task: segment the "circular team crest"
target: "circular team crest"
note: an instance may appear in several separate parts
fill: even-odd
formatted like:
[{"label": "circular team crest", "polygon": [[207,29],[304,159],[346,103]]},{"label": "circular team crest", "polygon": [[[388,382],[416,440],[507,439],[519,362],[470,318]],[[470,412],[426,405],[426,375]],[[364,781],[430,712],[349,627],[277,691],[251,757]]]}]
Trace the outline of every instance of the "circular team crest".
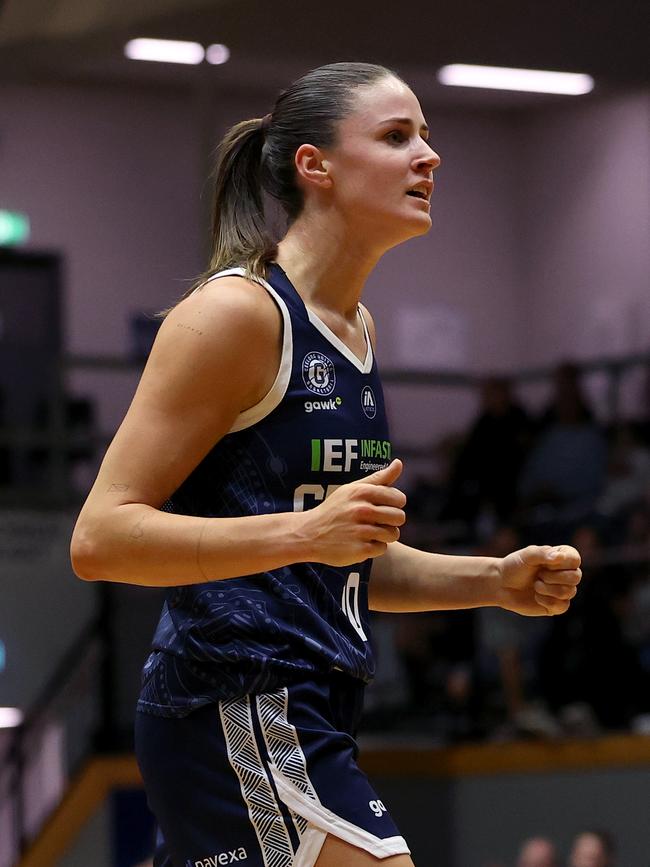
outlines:
[{"label": "circular team crest", "polygon": [[317,351],[311,351],[304,357],[302,365],[302,376],[306,387],[311,391],[321,396],[326,396],[331,394],[335,388],[336,380],[334,365],[328,357]]},{"label": "circular team crest", "polygon": [[361,403],[364,414],[370,419],[375,418],[377,410],[375,397],[373,391],[369,386],[365,386],[362,391],[361,396]]}]

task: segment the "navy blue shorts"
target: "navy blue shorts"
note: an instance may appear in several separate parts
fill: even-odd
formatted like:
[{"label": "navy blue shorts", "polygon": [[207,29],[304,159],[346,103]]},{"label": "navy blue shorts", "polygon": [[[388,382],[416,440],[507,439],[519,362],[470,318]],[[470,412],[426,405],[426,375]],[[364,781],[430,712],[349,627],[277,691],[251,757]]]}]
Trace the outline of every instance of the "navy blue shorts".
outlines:
[{"label": "navy blue shorts", "polygon": [[410,852],[387,810],[356,762],[357,748],[354,736],[361,708],[363,684],[336,672],[324,679],[288,686],[274,692],[245,696],[204,707],[183,718],[166,718],[138,712],[136,723],[136,751],[151,808],[160,826],[159,845],[154,864],[158,867],[215,867],[236,864],[246,867],[313,867],[328,833],[381,858]]}]

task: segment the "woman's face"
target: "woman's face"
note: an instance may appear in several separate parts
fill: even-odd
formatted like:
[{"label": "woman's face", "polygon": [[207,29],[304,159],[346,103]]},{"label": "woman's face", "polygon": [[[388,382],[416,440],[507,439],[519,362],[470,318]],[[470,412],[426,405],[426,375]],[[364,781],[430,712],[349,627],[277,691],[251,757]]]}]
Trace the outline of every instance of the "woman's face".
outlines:
[{"label": "woman's face", "polygon": [[[426,233],[431,226],[430,199],[433,188],[433,172],[441,160],[428,144],[428,130],[419,102],[411,90],[400,81],[391,76],[357,89],[357,108],[339,123],[338,138],[335,147],[322,151],[331,182],[330,192],[331,200],[350,227],[389,247],[414,236]],[[415,186],[424,194],[423,198],[408,194]]]}]

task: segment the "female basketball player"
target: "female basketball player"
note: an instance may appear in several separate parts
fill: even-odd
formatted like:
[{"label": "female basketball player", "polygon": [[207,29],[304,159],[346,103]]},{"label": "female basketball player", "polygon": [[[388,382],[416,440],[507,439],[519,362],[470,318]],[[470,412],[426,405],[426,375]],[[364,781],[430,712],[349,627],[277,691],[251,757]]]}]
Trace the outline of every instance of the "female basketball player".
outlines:
[{"label": "female basketball player", "polygon": [[[77,524],[72,545],[73,564],[80,577],[170,588],[144,672],[136,732],[137,753],[151,804],[162,830],[156,864],[177,867],[240,864],[251,867],[371,867],[379,858],[386,867],[413,867],[408,849],[384,804],[356,765],[355,732],[364,688],[374,671],[367,611],[414,611],[496,605],[530,616],[565,612],[580,580],[579,553],[568,547],[532,546],[501,559],[446,556],[420,552],[398,543],[406,498],[395,486],[403,465],[393,458],[374,353],[374,324],[360,300],[367,276],[387,249],[429,230],[433,173],[441,160],[428,144],[428,131],[417,97],[393,71],[367,64],[339,63],[313,70],[282,93],[270,115],[233,126],[221,143],[216,170],[213,253],[208,274],[165,318],[130,409],[109,450]],[[276,199],[287,214],[288,231],[276,246],[266,237],[262,190]]]}]

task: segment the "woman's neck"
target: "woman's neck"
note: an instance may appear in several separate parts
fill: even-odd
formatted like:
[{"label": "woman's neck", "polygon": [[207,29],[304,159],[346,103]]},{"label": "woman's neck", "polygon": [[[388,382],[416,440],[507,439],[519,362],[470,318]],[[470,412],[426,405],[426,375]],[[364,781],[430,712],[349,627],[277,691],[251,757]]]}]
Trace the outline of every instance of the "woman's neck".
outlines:
[{"label": "woman's neck", "polygon": [[278,245],[277,262],[287,275],[307,305],[315,310],[330,311],[352,321],[357,317],[357,308],[366,280],[384,251],[370,246],[367,241],[355,237],[342,225],[333,224],[331,219],[319,219],[319,215],[313,215],[308,221],[298,218]]}]

